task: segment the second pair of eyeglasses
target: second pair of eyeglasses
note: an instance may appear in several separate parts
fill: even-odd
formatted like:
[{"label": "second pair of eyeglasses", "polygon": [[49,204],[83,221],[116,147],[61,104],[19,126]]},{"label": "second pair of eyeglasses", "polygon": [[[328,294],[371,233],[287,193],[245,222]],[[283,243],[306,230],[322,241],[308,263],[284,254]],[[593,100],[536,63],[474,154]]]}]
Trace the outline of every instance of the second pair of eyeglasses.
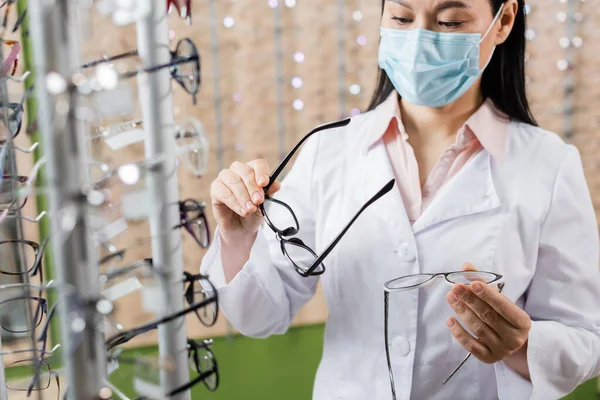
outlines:
[{"label": "second pair of eyeglasses", "polygon": [[300,230],[298,219],[290,206],[284,202],[266,195],[272,185],[282,172],[293,156],[303,143],[313,135],[326,130],[344,127],[350,124],[352,119],[348,118],[343,120],[323,125],[314,129],[301,139],[273,171],[268,184],[264,188],[265,200],[260,209],[268,226],[276,233],[283,254],[288,260],[292,267],[303,277],[318,276],[325,272],[324,260],[335,247],[361,214],[370,206],[393,188],[395,180],[391,180],[387,183],[371,198],[365,203],[331,243],[319,255],[296,236]]}]

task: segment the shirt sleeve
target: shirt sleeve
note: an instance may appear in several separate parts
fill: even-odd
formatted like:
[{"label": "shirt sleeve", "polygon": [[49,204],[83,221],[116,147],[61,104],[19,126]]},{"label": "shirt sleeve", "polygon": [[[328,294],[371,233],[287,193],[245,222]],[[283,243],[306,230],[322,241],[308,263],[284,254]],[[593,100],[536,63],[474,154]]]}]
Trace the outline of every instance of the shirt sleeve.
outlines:
[{"label": "shirt sleeve", "polygon": [[527,356],[531,379],[531,384],[500,362],[496,364],[496,371],[500,392],[503,384],[510,382],[515,390],[531,393],[531,399],[537,400],[560,399],[575,389],[579,384],[600,374],[600,298],[599,243],[597,222],[583,170],[579,151],[569,144],[566,155],[559,169],[554,188],[551,204],[541,229],[536,271],[526,295],[524,309],[533,320],[529,336]]},{"label": "shirt sleeve", "polygon": [[[202,274],[206,274],[218,290],[220,308],[231,323],[241,334],[254,337],[266,337],[272,334],[281,334],[287,331],[294,316],[306,302],[312,298],[316,290],[318,277],[302,277],[293,268],[282,252],[280,244],[274,232],[265,223],[259,230],[248,260],[241,271],[226,285],[221,255],[221,248],[219,230],[217,226],[212,245],[203,259],[200,270]],[[297,236],[309,247],[315,251],[315,205],[312,192],[312,178],[318,143],[318,138],[311,138],[303,146],[291,170],[282,182],[281,190],[274,197],[290,206],[297,218],[300,228]],[[273,208],[268,212],[272,221],[289,220],[283,215],[286,211],[282,208]],[[306,253],[296,254],[307,265],[312,264],[312,258]]]}]

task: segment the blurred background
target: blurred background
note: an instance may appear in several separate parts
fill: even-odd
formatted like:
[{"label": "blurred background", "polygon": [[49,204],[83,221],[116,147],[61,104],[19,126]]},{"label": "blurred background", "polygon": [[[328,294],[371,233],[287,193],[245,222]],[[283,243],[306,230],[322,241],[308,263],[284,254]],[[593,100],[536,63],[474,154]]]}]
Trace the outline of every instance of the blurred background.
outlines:
[{"label": "blurred background", "polygon": [[[188,94],[174,86],[175,123],[181,124],[190,116],[201,121],[210,143],[208,172],[200,179],[186,169],[178,168],[180,198],[193,198],[209,203],[209,187],[218,172],[236,160],[247,161],[263,157],[274,164],[307,132],[318,124],[359,113],[366,108],[376,83],[381,4],[380,0],[192,0],[192,25],[188,24],[173,13],[169,17],[173,49],[180,38],[189,37],[197,46],[201,59],[201,85],[196,106]],[[600,208],[600,0],[529,0],[525,10],[528,20],[527,85],[534,116],[542,127],[555,132],[579,148],[596,209]],[[188,318],[188,337],[215,339],[213,348],[221,373],[221,387],[211,394],[201,387],[194,389],[192,398],[232,399],[309,399],[322,348],[322,334],[327,311],[321,291],[296,317],[294,325],[286,335],[260,340],[241,337],[231,328],[222,313],[215,327],[205,328],[196,319]],[[89,61],[134,50],[136,46],[135,26],[115,27],[110,19],[95,12],[93,8],[83,49],[83,60]],[[101,142],[93,146],[94,157],[113,167],[143,156],[143,145],[139,143],[114,152]],[[204,253],[189,236],[183,233],[184,263],[186,271],[197,273]],[[112,243],[119,249],[145,238],[147,225],[131,223],[124,232],[113,238]],[[150,332],[131,341],[128,346],[142,353],[156,353],[156,335]],[[580,400],[600,399],[597,381],[590,381],[570,397]],[[135,307],[122,304],[118,307],[119,319],[133,323],[138,316]],[[127,261],[134,261],[150,254],[150,247],[141,245],[127,255]],[[110,378],[127,391],[126,373],[121,371]],[[29,170],[33,164],[29,156],[19,154],[19,169]],[[38,215],[34,201],[25,207],[26,215]],[[30,146],[29,137],[22,135],[15,140],[23,146]],[[24,226],[29,237],[36,238],[36,226]],[[9,83],[9,94],[16,99],[22,94]],[[216,226],[208,205],[208,222],[212,232]],[[112,122],[131,119],[129,115]]]}]

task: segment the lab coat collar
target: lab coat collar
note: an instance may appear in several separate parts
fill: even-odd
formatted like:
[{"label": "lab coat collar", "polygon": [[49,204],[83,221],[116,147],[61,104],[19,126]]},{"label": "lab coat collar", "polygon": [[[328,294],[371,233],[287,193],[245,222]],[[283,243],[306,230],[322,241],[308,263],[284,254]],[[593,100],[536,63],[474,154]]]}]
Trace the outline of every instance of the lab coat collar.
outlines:
[{"label": "lab coat collar", "polygon": [[[454,178],[444,185],[436,197],[412,226],[409,221],[402,201],[400,191],[396,187],[370,207],[389,227],[393,235],[397,236],[399,240],[407,240],[401,237],[401,233],[410,228],[416,234],[433,225],[456,218],[492,210],[500,206],[500,200],[494,187],[491,170],[492,157],[489,152],[483,150],[474,156],[458,173]],[[386,182],[395,177],[384,144],[380,139],[368,152],[362,152],[359,161],[355,164],[356,170],[355,176],[358,190],[354,193],[361,203],[365,202],[379,190]]]},{"label": "lab coat collar", "polygon": [[456,218],[463,217],[488,211],[498,208],[501,204],[493,183],[491,166],[492,162],[492,155],[486,151],[480,151],[446,184],[413,225],[415,234],[433,225]]},{"label": "lab coat collar", "polygon": [[[474,135],[481,144],[484,149],[500,162],[504,162],[510,119],[508,116],[496,108],[492,100],[488,97],[474,114],[467,120],[461,129],[457,132],[457,144],[466,140],[465,135]],[[396,118],[398,129],[398,133],[406,140],[408,136],[403,124],[400,112],[397,92],[393,91],[384,102],[379,105],[374,111],[375,117],[372,127],[365,136],[362,144],[363,152],[367,152],[381,139],[388,129],[391,122]]]}]

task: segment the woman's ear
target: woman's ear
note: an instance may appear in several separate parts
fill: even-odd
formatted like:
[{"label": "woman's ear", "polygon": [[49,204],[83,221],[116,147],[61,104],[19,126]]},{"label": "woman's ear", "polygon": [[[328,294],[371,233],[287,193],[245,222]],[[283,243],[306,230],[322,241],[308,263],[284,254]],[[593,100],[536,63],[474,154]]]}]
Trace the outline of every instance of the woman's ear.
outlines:
[{"label": "woman's ear", "polygon": [[496,46],[504,43],[509,36],[511,32],[515,22],[516,17],[518,12],[524,12],[524,10],[520,10],[517,0],[507,0],[504,5],[503,9],[500,16],[498,20],[500,24],[500,26],[496,34],[495,44]]}]

